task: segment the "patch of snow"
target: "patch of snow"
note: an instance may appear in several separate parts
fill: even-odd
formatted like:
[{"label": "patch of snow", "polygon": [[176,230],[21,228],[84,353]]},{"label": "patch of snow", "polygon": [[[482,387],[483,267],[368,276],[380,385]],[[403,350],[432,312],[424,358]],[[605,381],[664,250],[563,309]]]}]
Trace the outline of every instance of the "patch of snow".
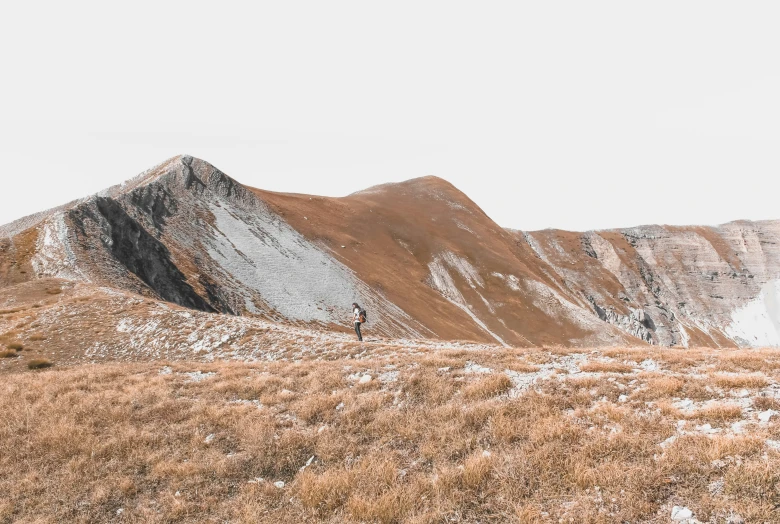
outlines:
[{"label": "patch of snow", "polygon": [[732,311],[730,324],[725,330],[726,334],[741,345],[753,347],[780,347],[780,280],[773,280],[765,284],[756,298],[743,306]]}]

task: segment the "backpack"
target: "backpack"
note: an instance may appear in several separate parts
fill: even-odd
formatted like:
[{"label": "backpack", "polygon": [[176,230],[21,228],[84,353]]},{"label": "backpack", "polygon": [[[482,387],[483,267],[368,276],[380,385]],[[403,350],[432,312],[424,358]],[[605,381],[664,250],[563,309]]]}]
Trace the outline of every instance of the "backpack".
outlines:
[{"label": "backpack", "polygon": [[361,309],[359,312],[359,319],[361,323],[363,323],[367,322],[367,312],[365,309]]}]

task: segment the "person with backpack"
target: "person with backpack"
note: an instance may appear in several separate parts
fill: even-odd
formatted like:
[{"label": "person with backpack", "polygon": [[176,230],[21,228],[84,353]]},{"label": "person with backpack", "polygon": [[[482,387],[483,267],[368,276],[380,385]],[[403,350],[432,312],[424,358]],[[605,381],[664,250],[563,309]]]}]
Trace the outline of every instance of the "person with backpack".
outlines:
[{"label": "person with backpack", "polygon": [[365,309],[360,306],[356,303],[352,303],[353,315],[353,320],[355,328],[356,333],[359,341],[363,342],[361,331],[361,324],[367,322],[367,314]]}]

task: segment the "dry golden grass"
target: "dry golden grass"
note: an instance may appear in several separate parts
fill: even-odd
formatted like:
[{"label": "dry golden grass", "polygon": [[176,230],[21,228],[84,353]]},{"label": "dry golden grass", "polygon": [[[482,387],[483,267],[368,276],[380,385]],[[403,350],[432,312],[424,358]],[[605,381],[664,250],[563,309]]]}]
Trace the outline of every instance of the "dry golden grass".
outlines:
[{"label": "dry golden grass", "polygon": [[590,361],[580,364],[579,369],[584,372],[609,373],[630,373],[633,368],[626,364],[615,362]]},{"label": "dry golden grass", "polygon": [[19,356],[18,352],[14,350],[0,350],[0,358],[14,358]]},{"label": "dry golden grass", "polygon": [[12,350],[20,351],[24,349],[24,345],[21,343],[16,342],[12,342],[7,344],[8,348]]},{"label": "dry golden grass", "polygon": [[[497,369],[519,359],[513,352],[435,352],[422,356],[265,363],[168,363],[172,372],[160,375],[161,363],[83,365],[1,375],[0,398],[0,522],[104,522],[123,519],[129,522],[370,522],[393,523],[496,522],[667,522],[671,504],[685,503],[700,521],[722,522],[732,510],[751,522],[774,522],[780,497],[780,453],[766,451],[765,436],[683,435],[663,450],[659,444],[675,434],[677,421],[685,418],[724,425],[743,416],[740,409],[726,404],[684,415],[671,404],[689,393],[702,394],[719,375],[693,380],[651,372],[628,376],[608,366],[597,376],[553,376],[509,399],[512,382],[502,371],[484,375],[463,374],[467,359]],[[398,376],[385,382],[378,378],[390,363]],[[756,409],[773,406],[774,399],[755,396]],[[723,479],[723,493],[709,493],[708,483]],[[375,378],[362,386],[353,378],[367,372]],[[633,397],[648,396],[652,409]],[[629,403],[616,400],[623,393],[632,395]],[[635,378],[634,393],[623,385]],[[530,349],[522,359],[537,361]]]},{"label": "dry golden grass", "polygon": [[743,415],[741,407],[733,405],[724,404],[720,404],[705,408],[695,412],[689,416],[689,418],[698,419],[707,422],[714,422],[716,423],[729,422],[741,419]]},{"label": "dry golden grass", "polygon": [[652,398],[671,397],[679,395],[683,390],[685,383],[682,379],[678,377],[661,376],[650,378],[647,383],[647,390],[652,396]]},{"label": "dry golden grass", "polygon": [[762,375],[752,374],[727,375],[717,374],[711,378],[711,382],[715,385],[727,389],[739,389],[746,388],[751,389],[767,387],[768,381],[766,377]]},{"label": "dry golden grass", "polygon": [[471,400],[485,399],[497,396],[505,393],[512,388],[512,382],[507,375],[500,373],[492,374],[466,387],[463,393],[464,398]]},{"label": "dry golden grass", "polygon": [[763,396],[753,397],[753,405],[755,409],[762,411],[773,409],[772,410],[780,411],[780,401],[774,398]]}]

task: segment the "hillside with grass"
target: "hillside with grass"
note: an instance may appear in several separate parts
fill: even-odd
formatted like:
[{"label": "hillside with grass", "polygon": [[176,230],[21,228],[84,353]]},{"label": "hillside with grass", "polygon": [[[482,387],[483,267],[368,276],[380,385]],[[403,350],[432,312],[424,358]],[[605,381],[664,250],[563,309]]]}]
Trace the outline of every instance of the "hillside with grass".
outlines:
[{"label": "hillside with grass", "polygon": [[312,354],[266,361],[157,361],[71,366],[3,374],[0,390],[0,522],[549,522],[669,522],[672,513],[689,510],[697,522],[777,522],[780,499],[779,351],[732,350],[610,349],[604,350],[475,348],[470,346],[408,347],[371,343],[335,354]]}]

